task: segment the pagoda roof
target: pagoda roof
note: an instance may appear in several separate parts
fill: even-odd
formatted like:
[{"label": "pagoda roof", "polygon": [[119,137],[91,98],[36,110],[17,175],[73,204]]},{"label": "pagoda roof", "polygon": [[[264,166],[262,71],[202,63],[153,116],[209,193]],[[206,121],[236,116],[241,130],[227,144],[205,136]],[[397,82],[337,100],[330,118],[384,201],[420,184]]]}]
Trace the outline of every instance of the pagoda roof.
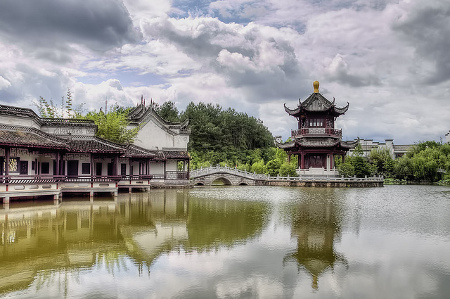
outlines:
[{"label": "pagoda roof", "polygon": [[275,141],[276,146],[282,149],[288,150],[298,147],[318,148],[321,147],[337,147],[345,149],[349,149],[353,148],[357,145],[358,141],[343,141],[339,139],[335,138],[300,138],[287,142],[283,143],[279,143]]},{"label": "pagoda roof", "polygon": [[335,106],[335,99],[331,102],[318,92],[314,92],[307,99],[301,102],[300,98],[297,108],[293,109],[288,108],[284,103],[285,110],[289,115],[294,116],[299,116],[306,112],[321,112],[330,111],[333,115],[338,116],[343,114],[347,111],[349,107],[349,103],[344,107],[340,108]]},{"label": "pagoda roof", "polygon": [[67,141],[63,139],[46,133],[42,131],[32,127],[11,126],[9,125],[0,124],[0,144],[3,145],[16,147],[35,148],[67,149]]}]

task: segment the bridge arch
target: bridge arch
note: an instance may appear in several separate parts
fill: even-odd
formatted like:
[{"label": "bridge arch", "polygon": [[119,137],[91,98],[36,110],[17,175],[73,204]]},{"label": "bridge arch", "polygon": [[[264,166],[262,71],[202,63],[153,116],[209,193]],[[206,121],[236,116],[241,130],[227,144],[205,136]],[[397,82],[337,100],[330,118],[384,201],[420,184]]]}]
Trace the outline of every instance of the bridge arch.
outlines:
[{"label": "bridge arch", "polygon": [[232,185],[232,182],[228,179],[222,176],[216,178],[212,181],[211,185]]}]

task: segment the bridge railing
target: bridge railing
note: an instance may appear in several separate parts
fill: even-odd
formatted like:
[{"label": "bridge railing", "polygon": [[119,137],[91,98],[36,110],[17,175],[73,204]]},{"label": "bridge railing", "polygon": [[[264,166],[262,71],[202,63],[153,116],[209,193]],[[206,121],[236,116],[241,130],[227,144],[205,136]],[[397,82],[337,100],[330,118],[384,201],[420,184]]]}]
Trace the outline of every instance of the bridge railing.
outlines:
[{"label": "bridge railing", "polygon": [[270,177],[269,176],[264,174],[258,174],[245,171],[234,168],[229,167],[213,166],[214,167],[203,168],[195,170],[190,171],[190,178],[193,179],[202,176],[213,174],[221,173],[225,173],[239,176],[251,179],[258,180],[266,180]]},{"label": "bridge railing", "polygon": [[384,176],[377,176],[360,178],[354,177],[348,177],[329,175],[303,175],[296,177],[291,177],[271,176],[263,174],[258,174],[245,171],[235,168],[216,166],[205,168],[190,171],[190,178],[193,179],[203,176],[221,173],[225,173],[239,176],[255,180],[286,181],[327,181],[331,182],[346,181],[365,181],[380,182],[384,181]]}]

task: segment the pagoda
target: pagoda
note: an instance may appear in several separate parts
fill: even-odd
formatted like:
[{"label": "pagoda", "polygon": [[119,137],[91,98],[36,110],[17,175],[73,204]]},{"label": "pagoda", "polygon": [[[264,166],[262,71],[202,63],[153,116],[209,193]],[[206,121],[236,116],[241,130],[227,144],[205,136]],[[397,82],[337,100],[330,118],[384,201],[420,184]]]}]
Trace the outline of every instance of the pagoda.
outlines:
[{"label": "pagoda", "polygon": [[319,81],[313,82],[314,92],[304,101],[299,100],[298,108],[290,109],[284,105],[286,112],[297,119],[298,123],[297,129],[291,131],[291,138],[289,142],[281,143],[276,141],[276,145],[286,151],[290,159],[292,155],[297,155],[298,159],[298,168],[301,170],[322,169],[324,174],[329,174],[334,173],[334,156],[340,156],[345,157],[347,151],[356,146],[357,141],[347,142],[342,141],[342,129],[335,129],[335,122],[338,117],[346,112],[349,107],[349,103],[344,107],[340,108],[335,105],[335,98],[332,103],[319,92]]}]

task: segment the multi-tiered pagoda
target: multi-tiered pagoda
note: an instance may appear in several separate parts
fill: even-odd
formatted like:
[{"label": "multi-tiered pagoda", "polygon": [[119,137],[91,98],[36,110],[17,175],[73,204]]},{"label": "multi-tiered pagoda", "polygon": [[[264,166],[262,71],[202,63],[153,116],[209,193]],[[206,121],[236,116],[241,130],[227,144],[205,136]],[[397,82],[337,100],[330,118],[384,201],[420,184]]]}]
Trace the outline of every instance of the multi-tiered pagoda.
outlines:
[{"label": "multi-tiered pagoda", "polygon": [[323,95],[319,93],[319,81],[313,82],[314,92],[303,102],[299,101],[297,109],[289,109],[284,105],[286,112],[297,119],[299,127],[291,132],[291,140],[284,143],[277,143],[277,146],[285,150],[289,156],[298,155],[298,168],[302,170],[315,169],[322,169],[325,171],[330,171],[334,170],[334,157],[339,155],[344,157],[348,150],[356,146],[356,142],[346,142],[342,141],[342,129],[335,129],[335,122],[337,118],[348,110],[349,104],[341,108],[336,107],[334,97],[332,102],[326,99]]}]

